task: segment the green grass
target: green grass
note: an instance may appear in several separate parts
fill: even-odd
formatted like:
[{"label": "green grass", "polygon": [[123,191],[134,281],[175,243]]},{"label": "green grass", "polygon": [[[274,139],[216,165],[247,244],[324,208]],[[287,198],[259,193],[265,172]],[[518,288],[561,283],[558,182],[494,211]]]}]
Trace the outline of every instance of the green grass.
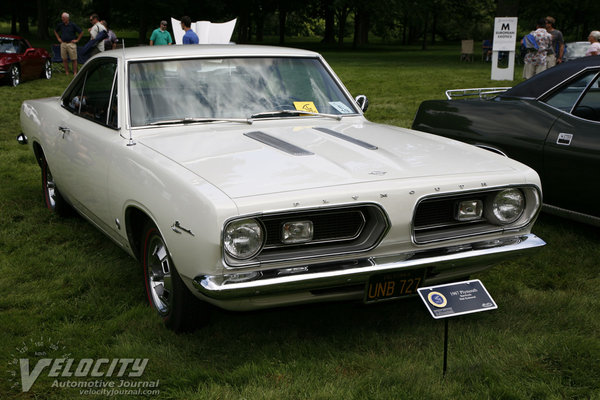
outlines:
[{"label": "green grass", "polygon": [[[215,311],[209,325],[191,334],[176,335],[166,329],[145,302],[142,272],[138,264],[84,220],[76,217],[60,219],[43,208],[40,172],[28,148],[18,145],[14,139],[19,132],[19,105],[25,99],[59,95],[70,79],[58,74],[50,81],[28,81],[16,88],[0,87],[0,243],[0,398],[80,399],[78,389],[52,387],[54,379],[43,372],[29,393],[21,394],[17,358],[30,358],[34,364],[39,358],[149,358],[142,381],[159,381],[160,398],[211,399],[393,399],[454,399],[465,396],[475,399],[600,399],[600,320],[597,316],[600,281],[599,230],[542,214],[533,231],[549,243],[535,255],[503,264],[475,277],[482,280],[498,304],[499,310],[455,318],[450,321],[448,373],[442,378],[443,322],[433,320],[418,299],[369,306],[353,303],[332,303],[246,313]],[[425,52],[412,49],[372,47],[359,52],[324,51],[324,55],[354,95],[367,94],[371,104],[366,116],[374,121],[408,127],[421,100],[443,97],[447,88],[503,86],[509,82],[491,82],[489,64],[458,62],[458,49],[441,46]]]}]

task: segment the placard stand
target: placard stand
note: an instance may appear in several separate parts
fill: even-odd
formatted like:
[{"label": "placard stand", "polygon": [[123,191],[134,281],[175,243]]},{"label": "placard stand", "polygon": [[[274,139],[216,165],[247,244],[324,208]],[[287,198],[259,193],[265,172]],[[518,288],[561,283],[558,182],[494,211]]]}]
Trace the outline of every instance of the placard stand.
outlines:
[{"label": "placard stand", "polygon": [[[494,21],[494,33],[492,51],[493,49],[492,61],[491,80],[508,80],[512,81],[514,78],[515,54],[515,48],[517,33],[517,27],[518,17],[497,17]],[[500,51],[508,54],[508,68],[499,68],[498,65]]]},{"label": "placard stand", "polygon": [[445,319],[445,329],[444,344],[444,348],[443,369],[443,377],[445,377],[447,369],[447,365],[448,345],[448,329],[449,319]]},{"label": "placard stand", "polygon": [[515,59],[515,51],[503,51],[503,53],[508,53],[508,67],[504,68],[500,68],[498,65],[499,63],[499,55],[500,51],[494,50],[492,56],[492,61],[491,80],[507,80],[511,81],[514,79]]},{"label": "placard stand", "polygon": [[445,319],[444,342],[443,375],[445,377],[447,370],[448,346],[448,340],[449,334],[448,321],[449,317],[497,309],[497,305],[479,280],[471,280],[469,281],[459,282],[428,287],[419,288],[418,293],[423,302],[434,319]]}]

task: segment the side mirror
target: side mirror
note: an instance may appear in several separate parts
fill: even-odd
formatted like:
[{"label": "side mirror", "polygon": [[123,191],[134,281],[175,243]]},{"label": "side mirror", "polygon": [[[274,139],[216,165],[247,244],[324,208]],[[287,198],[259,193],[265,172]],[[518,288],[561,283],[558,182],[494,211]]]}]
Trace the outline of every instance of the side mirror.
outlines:
[{"label": "side mirror", "polygon": [[33,53],[35,52],[35,48],[28,48],[27,50],[26,48],[24,55],[28,55]]},{"label": "side mirror", "polygon": [[355,101],[360,108],[363,112],[363,113],[367,111],[369,103],[367,98],[366,95],[358,95],[357,97],[356,95]]},{"label": "side mirror", "polygon": [[16,138],[19,144],[24,145],[28,144],[28,139],[24,133],[20,133]]}]

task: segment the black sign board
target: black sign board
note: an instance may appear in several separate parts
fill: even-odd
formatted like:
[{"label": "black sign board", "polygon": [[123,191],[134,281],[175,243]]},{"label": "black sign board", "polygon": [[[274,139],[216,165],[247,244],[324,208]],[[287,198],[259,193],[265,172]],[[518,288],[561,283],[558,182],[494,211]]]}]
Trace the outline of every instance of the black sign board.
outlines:
[{"label": "black sign board", "polygon": [[418,293],[434,319],[446,318],[460,315],[490,310],[498,308],[496,304],[487,291],[480,280],[471,280],[469,281],[459,282],[434,286],[419,288]]}]

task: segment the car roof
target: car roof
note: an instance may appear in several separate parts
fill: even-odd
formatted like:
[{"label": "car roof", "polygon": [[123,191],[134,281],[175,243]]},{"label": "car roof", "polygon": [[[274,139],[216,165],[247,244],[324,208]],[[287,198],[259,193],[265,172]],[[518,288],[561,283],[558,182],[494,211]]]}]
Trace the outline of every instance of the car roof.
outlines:
[{"label": "car roof", "polygon": [[107,51],[99,54],[99,56],[114,56],[128,60],[146,60],[154,58],[158,59],[171,58],[206,57],[252,56],[272,56],[297,57],[304,56],[317,57],[318,53],[306,50],[272,46],[227,44],[223,45],[203,45],[182,45],[160,46],[140,46]]},{"label": "car roof", "polygon": [[501,94],[500,97],[537,98],[584,69],[596,67],[600,67],[600,56],[591,56],[577,59],[560,64],[534,76]]},{"label": "car roof", "polygon": [[19,36],[8,34],[0,34],[0,38],[11,39],[24,39],[20,36]]}]

